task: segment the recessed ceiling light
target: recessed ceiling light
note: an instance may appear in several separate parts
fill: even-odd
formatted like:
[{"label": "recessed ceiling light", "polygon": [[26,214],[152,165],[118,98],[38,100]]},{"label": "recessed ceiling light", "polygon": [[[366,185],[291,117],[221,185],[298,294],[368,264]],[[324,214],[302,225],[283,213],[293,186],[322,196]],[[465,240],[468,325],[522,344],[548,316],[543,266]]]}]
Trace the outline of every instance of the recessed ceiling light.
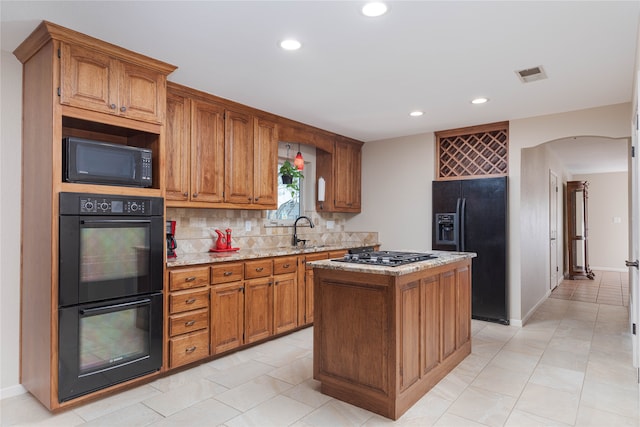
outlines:
[{"label": "recessed ceiling light", "polygon": [[474,99],[470,102],[473,104],[483,104],[487,102],[488,102],[489,99],[484,97],[479,97]]},{"label": "recessed ceiling light", "polygon": [[421,111],[413,111],[408,114],[413,117],[418,117],[423,115],[425,113]]},{"label": "recessed ceiling light", "polygon": [[297,40],[293,39],[286,39],[280,42],[280,47],[286,50],[296,50],[300,48],[301,47],[301,43]]},{"label": "recessed ceiling light", "polygon": [[377,17],[382,15],[387,12],[387,7],[385,3],[379,2],[370,2],[366,4],[362,7],[362,12],[365,16],[372,17]]}]

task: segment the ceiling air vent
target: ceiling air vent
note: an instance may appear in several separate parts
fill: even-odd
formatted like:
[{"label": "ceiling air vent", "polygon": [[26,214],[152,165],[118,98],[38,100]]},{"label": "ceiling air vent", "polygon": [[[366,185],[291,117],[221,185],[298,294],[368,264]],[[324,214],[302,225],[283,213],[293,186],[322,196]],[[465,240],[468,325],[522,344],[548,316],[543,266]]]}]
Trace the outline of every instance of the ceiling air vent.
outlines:
[{"label": "ceiling air vent", "polygon": [[522,70],[516,72],[518,76],[523,83],[528,83],[534,81],[545,79],[548,77],[545,72],[541,66],[531,68]]}]

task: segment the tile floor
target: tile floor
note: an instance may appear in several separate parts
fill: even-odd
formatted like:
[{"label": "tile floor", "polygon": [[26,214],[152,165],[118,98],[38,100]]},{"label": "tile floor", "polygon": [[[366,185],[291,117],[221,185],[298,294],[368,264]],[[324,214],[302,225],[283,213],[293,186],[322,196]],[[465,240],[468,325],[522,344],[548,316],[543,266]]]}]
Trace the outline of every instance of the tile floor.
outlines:
[{"label": "tile floor", "polygon": [[627,308],[623,306],[569,299],[548,298],[523,328],[473,321],[472,353],[468,357],[396,422],[321,394],[316,381],[312,379],[312,327],[278,339],[213,361],[110,397],[55,415],[49,413],[28,394],[4,399],[0,403],[0,425],[83,426],[332,426],[382,426],[386,425],[433,426],[640,426],[639,389],[631,359],[631,339],[627,331]]},{"label": "tile floor", "polygon": [[613,305],[629,306],[629,294],[628,273],[613,272],[605,271],[594,271],[596,277],[592,280],[587,279],[581,280],[563,280],[560,285],[552,291],[551,298],[556,298]]}]

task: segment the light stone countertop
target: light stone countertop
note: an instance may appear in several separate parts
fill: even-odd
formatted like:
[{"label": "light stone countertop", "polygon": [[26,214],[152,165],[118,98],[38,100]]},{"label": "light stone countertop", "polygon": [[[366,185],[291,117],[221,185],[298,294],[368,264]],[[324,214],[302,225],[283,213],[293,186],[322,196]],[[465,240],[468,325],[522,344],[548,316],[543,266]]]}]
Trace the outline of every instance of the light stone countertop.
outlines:
[{"label": "light stone countertop", "polygon": [[[464,259],[477,257],[477,253],[468,252],[430,251],[425,252],[431,254],[438,256],[436,258],[428,260],[415,262],[398,266],[388,266],[341,262],[330,260],[310,261],[307,265],[317,268],[355,272],[376,274],[394,276],[400,276],[460,261]],[[417,251],[407,251],[411,253]]]},{"label": "light stone countertop", "polygon": [[167,268],[194,265],[233,261],[241,261],[260,258],[295,255],[309,253],[322,252],[378,245],[379,243],[368,245],[364,245],[360,242],[342,242],[344,243],[333,245],[315,245],[295,248],[291,246],[285,247],[254,249],[242,249],[233,252],[193,253],[180,255],[176,258],[167,259]]}]

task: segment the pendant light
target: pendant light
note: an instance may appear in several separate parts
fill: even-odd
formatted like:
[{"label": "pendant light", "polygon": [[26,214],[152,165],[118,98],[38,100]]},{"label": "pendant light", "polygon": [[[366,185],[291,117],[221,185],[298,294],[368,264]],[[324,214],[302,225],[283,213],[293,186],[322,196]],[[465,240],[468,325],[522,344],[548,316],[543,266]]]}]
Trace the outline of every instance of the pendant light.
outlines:
[{"label": "pendant light", "polygon": [[299,145],[297,154],[294,161],[294,166],[296,166],[297,170],[301,170],[300,171],[304,169],[304,160],[300,150],[300,144],[297,145]]}]

